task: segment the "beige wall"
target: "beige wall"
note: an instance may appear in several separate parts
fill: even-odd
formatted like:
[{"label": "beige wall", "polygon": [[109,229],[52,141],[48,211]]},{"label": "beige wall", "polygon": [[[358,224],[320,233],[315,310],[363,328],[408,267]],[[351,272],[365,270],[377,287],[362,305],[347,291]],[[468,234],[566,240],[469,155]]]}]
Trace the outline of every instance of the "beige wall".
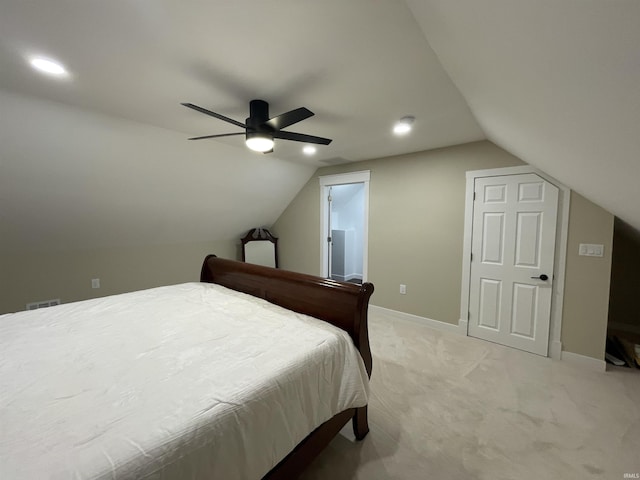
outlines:
[{"label": "beige wall", "polygon": [[615,325],[625,325],[635,331],[640,331],[640,232],[617,217],[614,223],[614,230],[609,315],[609,322]]},{"label": "beige wall", "polygon": [[[465,179],[465,171],[520,165],[520,160],[489,142],[478,142],[454,147],[319,169],[285,210],[270,231],[279,237],[279,255],[282,268],[314,274],[320,274],[320,217],[318,176],[370,169],[369,280],[376,284],[372,304],[454,324],[458,323],[460,306]],[[64,303],[162,285],[198,280],[201,263],[206,254],[213,253],[226,258],[240,258],[238,241],[23,254],[0,254],[0,313],[23,310],[28,302],[60,298]],[[563,349],[602,360],[606,330],[614,216],[579,195],[572,193],[562,335]],[[577,256],[578,243],[601,243],[605,245],[605,258]],[[101,278],[101,289],[91,289],[91,278]],[[399,283],[407,284],[407,295],[399,295]]]},{"label": "beige wall", "polygon": [[[376,287],[371,303],[376,305],[454,324],[459,320],[465,197],[465,171],[519,165],[523,162],[489,142],[476,142],[470,144],[389,158],[361,162],[319,169],[272,227],[272,231],[279,239],[281,268],[316,274],[320,274],[320,215],[319,202],[320,190],[318,176],[353,171],[370,170],[369,233],[369,279]],[[400,283],[407,285],[407,295],[399,295]]]},{"label": "beige wall", "polygon": [[[563,350],[597,358],[604,359],[608,310],[613,234],[613,215],[576,193],[572,192],[570,209],[562,329]],[[578,256],[579,243],[604,244],[604,257]]]},{"label": "beige wall", "polygon": [[[233,241],[129,248],[118,248],[60,252],[25,253],[9,255],[0,255],[2,293],[0,297],[0,313],[24,310],[26,303],[59,298],[65,303],[159,286],[199,280],[200,269],[205,256],[210,253],[227,258],[238,259],[239,246]],[[101,289],[91,289],[92,278],[100,278]]]},{"label": "beige wall", "polygon": [[[320,191],[318,176],[364,170],[371,170],[369,214],[369,280],[376,286],[371,304],[453,324],[459,320],[465,199],[466,171],[522,165],[522,161],[491,143],[486,141],[424,152],[337,166],[320,168],[299,193],[273,226],[272,231],[279,239],[279,254],[282,268],[314,274],[320,274]],[[570,243],[570,261],[567,266],[567,294],[563,308],[567,323],[563,328],[562,339],[566,350],[600,359],[604,356],[604,333],[606,318],[610,256],[595,262],[591,257],[572,258],[571,252],[577,252],[577,243],[603,243],[609,253],[613,216],[577,194],[571,196],[577,200],[571,206]],[[606,277],[605,282],[582,276],[587,273]],[[407,284],[407,295],[399,295],[399,283]],[[591,236],[591,228],[600,233]]]}]

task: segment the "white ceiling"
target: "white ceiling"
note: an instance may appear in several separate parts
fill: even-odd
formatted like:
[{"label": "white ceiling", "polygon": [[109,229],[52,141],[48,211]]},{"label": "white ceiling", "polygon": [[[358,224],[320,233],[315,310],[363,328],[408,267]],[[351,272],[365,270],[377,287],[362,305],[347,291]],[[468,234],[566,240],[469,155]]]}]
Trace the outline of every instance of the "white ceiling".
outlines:
[{"label": "white ceiling", "polygon": [[536,166],[640,230],[640,59],[640,3],[636,0],[455,0],[407,0],[427,39],[456,85],[462,93],[488,139],[527,162]]},{"label": "white ceiling", "polygon": [[[318,166],[418,151],[487,138],[531,164],[536,165],[640,229],[640,191],[635,185],[640,176],[640,1],[551,0],[535,2],[524,0],[326,0],[319,2],[292,0],[137,0],[133,2],[81,2],[69,0],[0,0],[0,248],[74,248],[232,238],[252,227],[272,223]],[[236,127],[178,105],[188,101],[241,121],[248,115],[248,102],[257,97],[270,102],[272,116],[304,105],[317,115],[288,129],[335,139],[311,158],[302,155],[299,143],[278,141],[273,155],[253,154],[244,147],[241,136],[220,140],[186,141],[189,136],[233,132]],[[49,79],[33,72],[24,59],[33,53],[57,58],[71,70],[70,80]],[[405,115],[416,116],[415,132],[401,140],[391,134],[391,122]]]},{"label": "white ceiling", "polygon": [[185,142],[183,134],[151,126],[0,91],[0,190],[0,252],[23,250],[58,250],[157,244],[168,244],[238,239],[252,226],[268,225],[274,221],[313,172],[313,167],[253,153],[247,150],[216,143]]},{"label": "white ceiling", "polygon": [[[464,100],[443,70],[407,6],[401,1],[329,0],[318,2],[294,0],[211,1],[139,0],[132,2],[79,2],[75,0],[2,0],[0,27],[2,41],[0,86],[13,90],[181,132],[188,136],[240,131],[237,127],[182,107],[180,102],[190,102],[243,122],[248,115],[249,100],[259,98],[269,102],[273,116],[304,105],[317,115],[288,129],[334,139],[333,144],[321,148],[316,159],[342,158],[352,161],[455,144],[485,138]],[[69,83],[55,82],[35,75],[22,57],[36,53],[52,56],[65,63],[74,77]],[[417,134],[399,141],[391,135],[391,122],[405,115],[417,116]],[[275,153],[279,158],[303,160],[299,144],[278,141]],[[242,147],[242,136],[218,141]]]}]

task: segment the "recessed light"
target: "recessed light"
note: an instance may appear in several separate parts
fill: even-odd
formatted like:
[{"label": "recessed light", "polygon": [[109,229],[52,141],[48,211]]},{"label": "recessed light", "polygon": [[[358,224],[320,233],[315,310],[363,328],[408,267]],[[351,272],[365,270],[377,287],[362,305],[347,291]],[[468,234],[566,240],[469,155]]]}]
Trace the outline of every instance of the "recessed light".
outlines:
[{"label": "recessed light", "polygon": [[62,64],[56,61],[42,57],[32,57],[29,61],[30,65],[35,69],[43,73],[54,76],[63,77],[68,76],[68,72]]},{"label": "recessed light", "polygon": [[412,130],[412,126],[416,118],[412,116],[405,116],[395,123],[393,129],[394,134],[399,135],[404,135],[408,133]]},{"label": "recessed light", "polygon": [[311,155],[315,154],[317,150],[315,146],[310,145],[306,145],[305,147],[304,145],[303,152],[307,155]]}]

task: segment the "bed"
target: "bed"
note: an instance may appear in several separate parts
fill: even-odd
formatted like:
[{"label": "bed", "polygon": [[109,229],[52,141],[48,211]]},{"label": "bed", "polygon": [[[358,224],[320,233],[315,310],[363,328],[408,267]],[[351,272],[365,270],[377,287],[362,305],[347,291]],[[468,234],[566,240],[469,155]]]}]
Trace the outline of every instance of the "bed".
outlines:
[{"label": "bed", "polygon": [[203,262],[200,282],[163,287],[28,312],[0,316],[0,478],[144,479],[255,478],[276,479],[295,478],[348,421],[352,421],[356,439],[363,439],[368,432],[367,417],[368,379],[372,368],[367,329],[367,306],[374,287],[370,284],[356,285],[208,256]]}]

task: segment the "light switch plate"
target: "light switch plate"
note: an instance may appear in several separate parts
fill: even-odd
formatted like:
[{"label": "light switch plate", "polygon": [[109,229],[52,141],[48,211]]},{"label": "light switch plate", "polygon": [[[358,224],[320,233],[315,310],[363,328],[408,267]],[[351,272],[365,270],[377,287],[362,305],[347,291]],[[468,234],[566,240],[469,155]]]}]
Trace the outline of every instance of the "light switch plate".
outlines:
[{"label": "light switch plate", "polygon": [[581,256],[604,257],[604,245],[600,244],[579,244],[579,255]]}]

